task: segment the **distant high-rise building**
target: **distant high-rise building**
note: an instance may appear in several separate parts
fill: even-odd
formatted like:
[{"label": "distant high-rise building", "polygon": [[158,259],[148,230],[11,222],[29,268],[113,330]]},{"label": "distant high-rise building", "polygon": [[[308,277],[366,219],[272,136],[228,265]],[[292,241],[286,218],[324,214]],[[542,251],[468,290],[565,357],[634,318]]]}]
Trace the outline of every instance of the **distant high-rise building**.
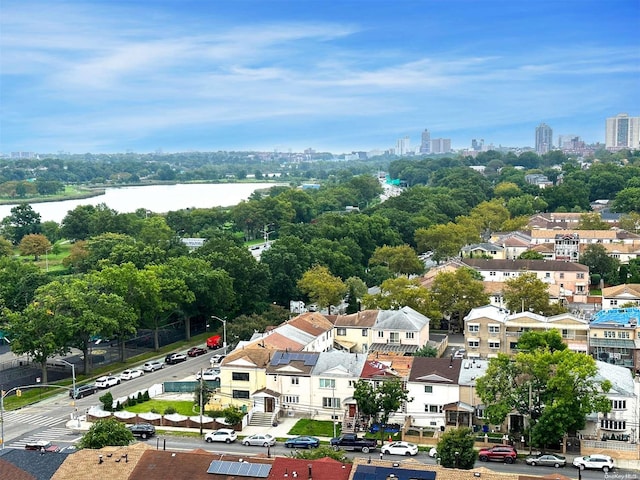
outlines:
[{"label": "distant high-rise building", "polygon": [[421,139],[420,153],[427,154],[431,153],[431,140],[430,133],[428,129],[426,129],[422,132]]},{"label": "distant high-rise building", "polygon": [[431,153],[449,153],[451,150],[451,139],[440,138],[436,138],[431,141]]},{"label": "distant high-rise building", "polygon": [[407,135],[405,137],[398,139],[396,147],[396,154],[401,156],[410,153],[410,139]]},{"label": "distant high-rise building", "polygon": [[484,139],[476,140],[478,139],[472,139],[472,149],[475,151],[483,151],[484,147]]},{"label": "distant high-rise building", "polygon": [[625,113],[621,113],[613,117],[606,118],[605,146],[607,149],[614,150],[626,148],[636,149],[640,148],[640,117],[631,117]]},{"label": "distant high-rise building", "polygon": [[552,128],[545,124],[546,123],[542,123],[535,129],[535,149],[536,153],[541,154],[547,153],[552,149],[553,145],[553,133]]}]

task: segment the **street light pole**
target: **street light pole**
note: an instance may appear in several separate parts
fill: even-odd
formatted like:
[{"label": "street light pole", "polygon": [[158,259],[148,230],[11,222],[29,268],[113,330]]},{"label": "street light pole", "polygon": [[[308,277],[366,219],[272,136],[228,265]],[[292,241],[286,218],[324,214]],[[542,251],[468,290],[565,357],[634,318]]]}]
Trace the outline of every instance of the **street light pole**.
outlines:
[{"label": "street light pole", "polygon": [[[75,366],[74,364],[63,359],[58,360],[65,364],[71,366],[72,370],[72,393],[73,391],[72,400],[72,406],[76,407],[75,406],[75,402],[76,398],[75,399],[76,391],[76,385]],[[77,417],[77,422],[79,428],[80,426],[80,419],[78,415],[76,415]]]},{"label": "street light pole", "polygon": [[336,408],[335,387],[335,379],[333,379],[332,388],[332,396],[333,416],[332,420],[333,426],[333,437],[336,438],[336,413],[335,415]]},{"label": "street light pole", "polygon": [[203,420],[202,416],[203,404],[203,371],[201,367],[200,374],[200,386],[199,393],[200,415],[200,434],[202,437],[203,431]]}]

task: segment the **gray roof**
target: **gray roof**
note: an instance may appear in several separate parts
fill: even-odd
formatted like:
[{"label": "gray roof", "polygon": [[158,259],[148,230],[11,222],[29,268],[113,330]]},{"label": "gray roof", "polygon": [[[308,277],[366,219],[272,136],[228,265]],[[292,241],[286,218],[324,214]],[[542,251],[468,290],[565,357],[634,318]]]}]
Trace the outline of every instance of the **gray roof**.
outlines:
[{"label": "gray roof", "polygon": [[300,329],[288,324],[286,324],[278,327],[275,331],[280,334],[290,339],[303,345],[307,345],[313,341],[316,337]]},{"label": "gray roof", "polygon": [[54,474],[65,460],[69,454],[76,450],[64,450],[58,453],[48,453],[41,455],[39,451],[9,448],[9,449],[0,450],[0,463],[6,462],[31,475],[37,480],[48,480],[52,478]]},{"label": "gray roof", "polygon": [[409,307],[405,306],[399,310],[385,310],[380,311],[372,329],[379,330],[406,331],[419,331],[430,322],[429,318]]},{"label": "gray roof", "polygon": [[340,350],[331,350],[329,351],[320,353],[316,364],[311,373],[311,375],[317,376],[322,375],[332,370],[329,374],[331,376],[341,376],[359,378],[367,358],[367,356],[363,354],[350,353]]},{"label": "gray roof", "polygon": [[474,250],[480,249],[486,251],[502,251],[505,249],[501,246],[493,243],[480,243],[476,244],[473,244],[462,247],[462,252],[468,252]]},{"label": "gray roof", "polygon": [[477,359],[463,359],[458,381],[458,384],[462,386],[468,386],[475,385],[478,378],[486,374],[487,369],[489,365],[489,360]]},{"label": "gray roof", "polygon": [[614,395],[633,397],[634,395],[634,382],[630,368],[610,364],[606,362],[596,361],[598,372],[595,377],[596,381],[602,382],[600,381],[609,380],[612,384],[612,388],[608,395]]}]

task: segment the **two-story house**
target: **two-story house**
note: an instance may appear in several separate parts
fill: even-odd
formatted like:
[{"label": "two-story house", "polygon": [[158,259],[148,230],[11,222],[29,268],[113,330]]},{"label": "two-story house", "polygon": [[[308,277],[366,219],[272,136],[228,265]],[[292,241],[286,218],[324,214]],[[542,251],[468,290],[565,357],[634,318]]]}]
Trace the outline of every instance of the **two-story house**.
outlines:
[{"label": "two-story house", "polygon": [[505,259],[505,250],[503,246],[492,243],[481,243],[477,244],[465,245],[460,252],[460,257],[477,258],[482,258]]},{"label": "two-story house", "polygon": [[[281,408],[287,415],[294,416],[300,414],[312,414],[310,393],[312,388],[311,381],[311,371],[318,361],[320,352],[301,352],[275,351],[272,356],[270,361],[266,368],[266,387],[261,396],[265,398],[273,398],[267,402],[273,402],[275,409]],[[263,411],[268,412],[273,410],[266,409]]]},{"label": "two-story house", "polygon": [[640,307],[640,284],[624,284],[610,287],[606,287],[602,289],[602,310],[615,309],[622,307],[623,305],[628,306],[632,305]]},{"label": "two-story house", "polygon": [[334,323],[334,330],[333,334],[334,340],[334,346],[338,349],[343,349],[350,352],[367,354],[372,343],[373,336],[372,332],[372,328],[375,323],[378,316],[379,310],[364,310],[352,314],[336,316]]},{"label": "two-story house", "polygon": [[409,307],[403,307],[398,310],[384,310],[379,312],[372,328],[373,342],[370,349],[371,352],[390,353],[411,354],[416,351],[429,341],[429,329],[430,319],[424,315]]},{"label": "two-story house", "polygon": [[589,332],[589,352],[595,359],[629,368],[635,372],[640,372],[640,329],[638,321],[640,317],[640,307],[602,310],[596,313],[592,319]]}]

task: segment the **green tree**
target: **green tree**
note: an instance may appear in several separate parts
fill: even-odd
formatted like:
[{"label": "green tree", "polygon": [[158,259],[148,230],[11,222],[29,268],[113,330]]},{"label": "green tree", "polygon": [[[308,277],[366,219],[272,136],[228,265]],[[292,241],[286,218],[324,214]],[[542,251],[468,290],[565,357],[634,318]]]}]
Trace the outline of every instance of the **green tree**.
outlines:
[{"label": "green tree", "polygon": [[441,436],[437,446],[437,450],[441,465],[446,468],[473,469],[478,454],[474,448],[475,436],[470,428],[457,428],[448,430]]},{"label": "green tree", "polygon": [[11,339],[11,351],[18,355],[27,354],[32,357],[33,361],[41,366],[42,376],[42,383],[48,383],[48,378],[46,365],[47,359],[56,355],[62,355],[67,353],[70,340],[69,335],[70,327],[68,318],[58,315],[47,306],[38,302],[32,302],[21,312],[5,312],[7,337]]},{"label": "green tree", "polygon": [[437,349],[429,344],[425,344],[419,349],[413,353],[414,358],[415,357],[430,357],[434,358],[437,357],[438,353]]},{"label": "green tree", "polygon": [[[414,400],[408,396],[408,392],[404,389],[402,380],[398,379],[384,380],[375,388],[375,395],[377,399],[379,408],[378,420],[384,425],[388,423],[390,415],[398,411],[404,403]],[[384,428],[380,428],[381,440],[384,433]]]},{"label": "green tree", "polygon": [[360,414],[370,418],[375,418],[379,411],[379,404],[376,396],[376,392],[373,383],[363,380],[358,380],[355,387],[353,395],[358,407],[358,410]]},{"label": "green tree", "polygon": [[241,422],[245,415],[241,408],[236,405],[231,405],[222,411],[222,415],[227,425],[234,426]]},{"label": "green tree", "polygon": [[589,244],[580,257],[579,262],[580,263],[589,267],[589,274],[599,274],[607,284],[618,284],[618,272],[620,263],[617,259],[610,257],[608,252],[604,246],[600,244]]},{"label": "green tree", "polygon": [[418,257],[414,250],[409,245],[393,246],[389,246],[385,245],[376,249],[369,261],[370,266],[381,265],[385,265],[391,271],[397,275],[404,275],[409,276],[412,274],[421,274],[424,270],[424,265]]},{"label": "green tree", "polygon": [[579,230],[609,230],[612,226],[606,222],[602,219],[600,214],[595,212],[586,212],[581,215],[579,224],[577,228]]},{"label": "green tree", "polygon": [[542,349],[546,349],[552,352],[560,350],[564,350],[568,347],[563,341],[561,333],[556,329],[541,332],[531,331],[525,332],[519,337],[517,345],[518,350],[527,352]]},{"label": "green tree", "polygon": [[31,263],[25,263],[17,259],[4,257],[0,257],[0,304],[4,303],[6,307],[14,311],[21,311],[27,307],[31,302],[35,294],[36,289],[49,281],[45,272],[37,266]]},{"label": "green tree", "polygon": [[112,392],[108,391],[106,393],[99,397],[99,401],[102,403],[104,411],[113,411],[114,408],[113,403],[113,397]]},{"label": "green tree", "polygon": [[10,241],[1,236],[0,237],[0,257],[9,257],[13,255],[13,247]]},{"label": "green tree", "polygon": [[619,223],[620,228],[632,233],[636,234],[640,233],[640,212],[630,212],[621,216]]},{"label": "green tree", "polygon": [[380,292],[376,294],[365,294],[362,301],[365,309],[397,310],[401,308],[407,306],[432,319],[439,319],[442,315],[438,309],[437,305],[433,300],[430,291],[421,286],[419,279],[409,279],[405,277],[398,277],[385,280],[380,286]]},{"label": "green tree", "polygon": [[22,239],[25,235],[41,233],[41,217],[28,203],[23,203],[10,209],[10,215],[2,219],[0,223],[0,232],[6,238],[12,241],[15,245],[19,244]]},{"label": "green tree", "polygon": [[501,354],[490,360],[486,374],[477,380],[477,392],[483,403],[487,405],[486,414],[489,421],[493,424],[501,424],[511,412],[516,411],[529,419],[529,425],[533,445],[543,449],[560,441],[565,434],[573,433],[585,427],[586,415],[596,412],[606,413],[612,408],[606,394],[612,386],[610,381],[597,379],[598,367],[591,356],[571,351],[567,349],[551,351],[547,348],[540,348],[530,351],[517,353],[514,358]]},{"label": "green tree", "polygon": [[28,234],[23,236],[18,247],[22,256],[34,255],[34,260],[38,261],[40,255],[46,254],[47,250],[51,249],[51,244],[46,236],[39,234]]},{"label": "green tree", "polygon": [[612,209],[617,212],[625,213],[640,212],[640,187],[633,187],[625,188],[617,193],[612,205]]},{"label": "green tree", "polygon": [[194,391],[194,401],[196,405],[200,406],[201,402],[202,402],[203,409],[209,402],[214,393],[214,389],[208,385],[206,381],[202,381],[196,383]]},{"label": "green tree", "polygon": [[450,325],[457,325],[461,330],[463,327],[463,319],[471,309],[480,306],[485,305],[489,303],[489,296],[485,293],[483,283],[474,270],[467,268],[459,268],[452,272],[442,272],[436,275],[431,290],[431,297],[437,306],[438,310],[450,318]]},{"label": "green tree", "polygon": [[536,277],[536,273],[524,273],[516,277],[505,281],[503,292],[506,308],[513,312],[531,311],[537,314],[545,315],[552,311],[549,301],[548,285]]},{"label": "green tree", "polygon": [[312,302],[317,303],[320,308],[323,308],[340,304],[347,292],[347,288],[344,282],[338,277],[333,276],[329,270],[323,266],[316,265],[304,273],[298,283],[298,288],[309,297]]},{"label": "green tree", "polygon": [[518,258],[520,259],[529,260],[543,260],[544,256],[541,254],[535,251],[531,250],[526,250],[526,251],[520,254]]},{"label": "green tree", "polygon": [[418,228],[415,232],[415,240],[418,251],[433,251],[433,259],[438,262],[453,256],[457,256],[463,246],[470,243],[474,243],[480,240],[478,231],[472,228],[467,225],[463,226],[450,222],[451,223],[437,225],[427,228]]},{"label": "green tree", "polygon": [[134,441],[134,436],[125,424],[112,417],[97,420],[82,437],[79,443],[79,448],[100,449],[106,446],[126,446],[130,444]]},{"label": "green tree", "polygon": [[352,460],[348,458],[343,449],[335,450],[329,446],[325,445],[321,445],[317,448],[313,449],[297,450],[289,455],[292,457],[300,459],[311,460],[330,458],[345,463],[352,463]]}]

